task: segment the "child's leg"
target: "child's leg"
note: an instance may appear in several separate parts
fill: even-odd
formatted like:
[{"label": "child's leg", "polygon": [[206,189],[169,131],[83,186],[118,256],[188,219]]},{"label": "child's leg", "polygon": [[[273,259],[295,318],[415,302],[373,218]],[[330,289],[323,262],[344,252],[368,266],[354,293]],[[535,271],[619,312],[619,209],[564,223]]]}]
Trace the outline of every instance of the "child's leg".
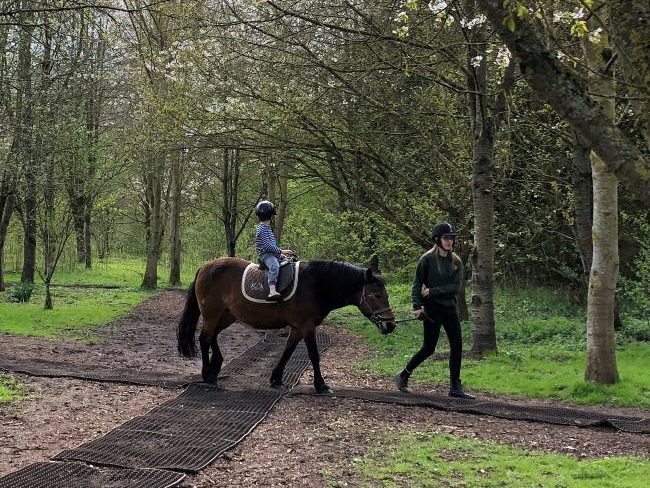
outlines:
[{"label": "child's leg", "polygon": [[279,262],[277,258],[270,254],[266,254],[263,259],[268,269],[268,279],[269,289],[270,293],[269,296],[277,294],[276,286],[279,273]]}]

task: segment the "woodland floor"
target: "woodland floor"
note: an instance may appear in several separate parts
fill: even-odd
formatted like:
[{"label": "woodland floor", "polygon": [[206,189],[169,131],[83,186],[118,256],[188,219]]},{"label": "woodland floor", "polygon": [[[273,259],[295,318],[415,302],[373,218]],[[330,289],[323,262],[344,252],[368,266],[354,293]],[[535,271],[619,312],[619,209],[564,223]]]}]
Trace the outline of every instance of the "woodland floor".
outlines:
[{"label": "woodland floor", "polygon": [[[182,487],[237,486],[277,486],[306,487],[329,486],[325,478],[340,485],[355,486],[358,482],[353,467],[355,459],[388,441],[390,434],[401,432],[451,433],[466,438],[488,439],[523,448],[589,458],[619,455],[650,456],[650,436],[630,434],[598,429],[560,426],[438,411],[433,409],[372,403],[354,399],[310,396],[295,396],[282,399],[271,411],[266,419],[246,439],[198,474],[187,477]],[[130,419],[143,414],[163,402],[178,395],[181,391],[61,378],[14,376],[26,386],[27,400],[0,405],[0,477],[35,462],[47,460],[63,450],[72,448],[106,433]],[[122,319],[94,331],[97,336],[92,342],[56,341],[0,334],[0,358],[38,358],[65,362],[80,367],[101,364],[109,368],[125,368],[183,374],[200,372],[200,360],[182,360],[175,351],[175,328],[185,295],[177,292],[165,292],[143,303]],[[334,388],[395,388],[391,379],[361,372],[354,364],[371,353],[360,340],[341,329],[326,325],[324,329],[332,338],[332,346],[323,354],[321,365],[327,382]],[[260,333],[236,323],[218,339],[227,363],[261,338]],[[635,409],[579,406],[584,410],[593,409],[622,415],[647,416],[649,412]],[[444,385],[418,385],[418,390],[444,392]],[[539,404],[544,402],[507,397],[518,404]],[[301,378],[301,385],[311,385],[310,369]],[[471,390],[482,398],[507,398]]]}]

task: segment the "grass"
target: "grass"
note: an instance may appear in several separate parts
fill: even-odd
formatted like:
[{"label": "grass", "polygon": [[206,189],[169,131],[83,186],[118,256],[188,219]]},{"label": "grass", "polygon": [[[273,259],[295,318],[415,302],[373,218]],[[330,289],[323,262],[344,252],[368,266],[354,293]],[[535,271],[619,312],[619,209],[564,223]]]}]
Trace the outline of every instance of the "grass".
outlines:
[{"label": "grass", "polygon": [[16,381],[9,377],[0,374],[0,404],[5,403],[23,398],[27,395],[26,394],[22,386]]},{"label": "grass", "polygon": [[[632,457],[620,457],[589,460],[579,460],[565,455],[526,451],[492,442],[465,439],[444,435],[406,433],[387,439],[383,444],[372,449],[361,459],[353,460],[355,473],[363,480],[356,486],[373,487],[440,487],[539,487],[574,488],[600,487],[625,488],[645,487],[650,476],[650,461]],[[342,486],[339,482],[330,478],[330,486]]]},{"label": "grass", "polygon": [[[56,272],[53,279],[53,284],[57,285],[114,286],[135,288],[141,285],[143,278],[146,264],[143,259],[124,257],[116,257],[105,260],[96,261],[91,269],[87,269],[82,265],[60,267]],[[188,265],[182,266],[181,279],[185,286],[192,281],[199,265]],[[169,269],[161,265],[158,269],[158,284],[162,287],[166,286],[169,274]],[[20,272],[7,272],[4,279],[9,283],[15,283],[20,281]],[[37,276],[36,283],[40,281]]]},{"label": "grass", "polygon": [[85,329],[107,323],[122,315],[134,306],[153,294],[135,289],[102,289],[53,287],[54,310],[44,310],[44,288],[37,285],[29,303],[15,303],[7,301],[6,292],[0,293],[0,332],[18,335],[24,335],[48,338],[82,338],[87,337]]},{"label": "grass", "polygon": [[[638,320],[624,320],[631,328],[620,333],[618,339],[617,362],[621,381],[615,385],[597,385],[584,382],[586,339],[584,310],[567,303],[560,290],[543,288],[528,288],[523,290],[503,289],[497,290],[495,301],[495,316],[499,353],[482,360],[463,360],[462,376],[466,386],[492,392],[561,400],[582,404],[607,404],[625,406],[650,407],[650,379],[646,373],[650,348],[650,343],[636,340],[646,335],[648,326],[643,327]],[[420,322],[407,322],[400,324],[395,332],[388,336],[381,336],[355,308],[349,307],[330,314],[330,320],[363,337],[374,351],[373,356],[358,363],[361,369],[390,377],[400,371],[415,351],[421,346],[422,331]],[[413,384],[419,381],[448,383],[448,362],[427,360],[417,369],[412,378]],[[393,309],[399,317],[406,317],[410,309],[410,285],[399,284],[388,287]],[[462,323],[465,351],[469,348],[471,332],[470,323]],[[441,333],[437,351],[449,350],[445,334]]]}]

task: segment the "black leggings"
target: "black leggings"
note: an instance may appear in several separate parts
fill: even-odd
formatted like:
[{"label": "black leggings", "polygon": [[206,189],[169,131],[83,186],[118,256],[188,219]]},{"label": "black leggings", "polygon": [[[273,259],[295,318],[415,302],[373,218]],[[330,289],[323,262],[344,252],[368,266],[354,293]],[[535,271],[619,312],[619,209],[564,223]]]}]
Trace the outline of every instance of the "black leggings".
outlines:
[{"label": "black leggings", "polygon": [[453,384],[460,378],[460,373],[462,354],[462,339],[459,316],[455,309],[450,311],[442,309],[437,309],[431,314],[427,312],[432,320],[424,320],[423,325],[424,332],[423,337],[423,345],[421,349],[415,353],[406,366],[407,373],[413,372],[423,361],[434,353],[439,337],[441,325],[445,329],[450,347],[449,367],[450,371],[450,379]]}]

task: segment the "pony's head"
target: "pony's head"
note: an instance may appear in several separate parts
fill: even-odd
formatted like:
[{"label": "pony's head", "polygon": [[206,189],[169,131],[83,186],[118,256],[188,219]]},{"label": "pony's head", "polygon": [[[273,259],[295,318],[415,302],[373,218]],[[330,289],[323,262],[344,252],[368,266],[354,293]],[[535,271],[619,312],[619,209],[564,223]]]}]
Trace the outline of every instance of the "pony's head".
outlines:
[{"label": "pony's head", "polygon": [[395,318],[389,303],[388,295],[384,281],[378,271],[368,268],[365,273],[365,280],[358,305],[361,312],[376,325],[379,331],[383,334],[389,334],[395,329],[396,325]]}]

